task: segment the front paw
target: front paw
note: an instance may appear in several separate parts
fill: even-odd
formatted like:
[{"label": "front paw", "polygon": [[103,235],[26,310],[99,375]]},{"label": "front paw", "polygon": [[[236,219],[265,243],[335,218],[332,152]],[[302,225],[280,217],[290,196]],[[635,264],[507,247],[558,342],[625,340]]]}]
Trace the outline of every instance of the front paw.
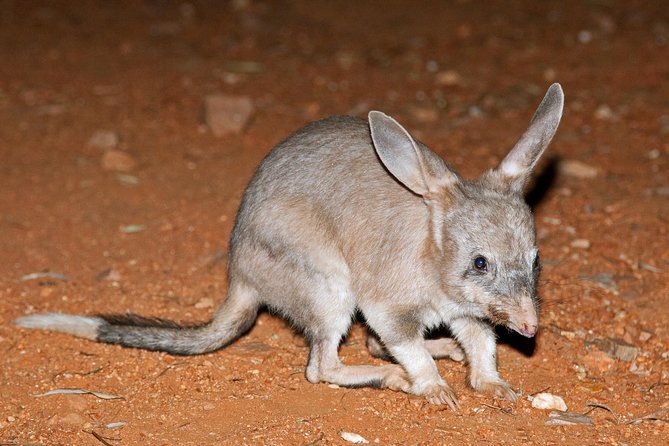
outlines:
[{"label": "front paw", "polygon": [[472,387],[479,392],[489,395],[497,399],[501,399],[513,402],[518,399],[518,395],[510,384],[500,378],[493,380],[482,380],[472,381]]},{"label": "front paw", "polygon": [[412,389],[411,393],[424,396],[429,403],[436,405],[448,404],[453,411],[457,411],[461,408],[455,393],[446,382],[434,384],[418,388],[414,385]]}]

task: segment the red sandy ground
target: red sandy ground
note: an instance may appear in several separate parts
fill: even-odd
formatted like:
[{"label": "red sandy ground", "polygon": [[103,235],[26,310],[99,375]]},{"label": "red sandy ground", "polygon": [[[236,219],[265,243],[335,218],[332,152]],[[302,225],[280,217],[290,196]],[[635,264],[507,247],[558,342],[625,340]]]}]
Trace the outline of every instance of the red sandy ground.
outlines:
[{"label": "red sandy ground", "polygon": [[[0,265],[0,352],[0,444],[66,445],[345,444],[337,432],[352,431],[377,444],[668,444],[669,246],[666,239],[669,217],[669,14],[666,2],[600,1],[532,2],[268,1],[236,0],[232,2],[102,1],[0,1]],[[226,292],[225,253],[234,215],[247,180],[271,146],[308,121],[333,114],[365,114],[370,108],[389,112],[470,178],[495,164],[520,135],[549,83],[561,81],[567,96],[564,118],[549,153],[560,160],[578,160],[597,170],[591,179],[559,171],[535,207],[544,270],[540,289],[544,302],[540,332],[533,350],[513,335],[499,349],[500,372],[526,395],[543,390],[564,397],[570,412],[587,412],[589,402],[610,407],[590,412],[595,426],[547,426],[548,412],[532,408],[525,397],[515,405],[480,396],[466,386],[463,364],[439,360],[440,371],[458,392],[463,410],[457,414],[405,394],[369,389],[349,390],[309,384],[302,375],[308,352],[301,338],[278,318],[263,314],[249,334],[225,350],[197,357],[178,357],[99,344],[51,333],[20,330],[10,324],[14,318],[32,312],[55,311],[82,313],[129,311],[190,322],[207,320]],[[202,122],[203,97],[216,92],[251,97],[256,108],[252,119],[241,134],[215,138]],[[127,178],[101,167],[102,150],[86,143],[100,129],[117,133],[122,149],[138,162]],[[357,325],[340,351],[346,363],[378,363],[364,350],[365,329]],[[591,343],[596,339],[624,339],[639,351],[631,362],[610,357]],[[84,388],[124,396],[114,401],[88,395],[33,397],[56,388]],[[69,279],[19,280],[23,275],[46,270],[66,274]],[[142,232],[122,232],[129,225],[144,225]],[[661,419],[624,423],[649,414]]]}]

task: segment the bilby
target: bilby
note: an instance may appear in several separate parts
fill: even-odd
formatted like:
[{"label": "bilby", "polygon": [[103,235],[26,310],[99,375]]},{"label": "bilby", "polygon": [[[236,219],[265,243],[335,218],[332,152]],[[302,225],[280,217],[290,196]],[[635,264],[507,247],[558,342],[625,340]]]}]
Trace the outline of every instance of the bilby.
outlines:
[{"label": "bilby", "polygon": [[[18,326],[59,331],[97,341],[188,356],[214,351],[234,341],[251,327],[261,306],[278,313],[304,332],[311,348],[305,377],[312,383],[327,382],[349,387],[376,386],[424,396],[430,403],[459,407],[454,391],[439,374],[433,357],[467,358],[469,370],[468,378],[473,389],[512,401],[518,397],[511,385],[498,376],[494,324],[504,325],[526,337],[534,336],[538,328],[536,288],[539,266],[532,213],[523,198],[523,188],[558,127],[563,107],[563,91],[557,83],[549,88],[524,134],[497,167],[472,180],[464,180],[450,165],[408,133],[396,120],[378,111],[369,112],[368,121],[352,117],[334,117],[311,123],[275,147],[261,163],[244,193],[229,245],[228,294],[210,322],[199,326],[180,326],[172,322],[133,315],[85,316],[54,313],[25,316],[14,321]],[[391,356],[395,364],[354,366],[341,363],[337,350],[358,310],[375,336],[368,343],[373,354]],[[455,338],[425,340],[426,331],[446,325]]]}]

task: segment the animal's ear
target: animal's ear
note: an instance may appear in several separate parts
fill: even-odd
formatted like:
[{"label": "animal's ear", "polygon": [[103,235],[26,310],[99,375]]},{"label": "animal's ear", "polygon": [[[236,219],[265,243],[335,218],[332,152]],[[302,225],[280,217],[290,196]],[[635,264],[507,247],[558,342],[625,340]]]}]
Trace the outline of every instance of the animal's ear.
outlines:
[{"label": "animal's ear", "polygon": [[382,163],[395,178],[416,194],[424,196],[434,193],[459,181],[459,176],[435,153],[415,141],[407,131],[394,119],[379,111],[371,111],[368,115],[369,124],[374,147]]},{"label": "animal's ear", "polygon": [[551,141],[558,127],[562,115],[564,100],[563,89],[556,83],[550,86],[545,96],[536,111],[527,129],[519,140],[500,164],[492,173],[500,178],[511,190],[520,193],[529,178],[532,170]]}]

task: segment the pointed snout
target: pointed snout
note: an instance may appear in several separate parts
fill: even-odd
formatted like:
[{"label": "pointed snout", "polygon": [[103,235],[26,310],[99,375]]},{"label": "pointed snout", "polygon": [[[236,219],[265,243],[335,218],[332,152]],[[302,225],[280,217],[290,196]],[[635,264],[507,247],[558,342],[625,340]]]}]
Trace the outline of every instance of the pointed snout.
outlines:
[{"label": "pointed snout", "polygon": [[509,327],[523,336],[530,338],[535,336],[538,330],[538,317],[535,305],[532,299],[528,297],[523,299],[516,314],[510,315],[509,322]]}]

